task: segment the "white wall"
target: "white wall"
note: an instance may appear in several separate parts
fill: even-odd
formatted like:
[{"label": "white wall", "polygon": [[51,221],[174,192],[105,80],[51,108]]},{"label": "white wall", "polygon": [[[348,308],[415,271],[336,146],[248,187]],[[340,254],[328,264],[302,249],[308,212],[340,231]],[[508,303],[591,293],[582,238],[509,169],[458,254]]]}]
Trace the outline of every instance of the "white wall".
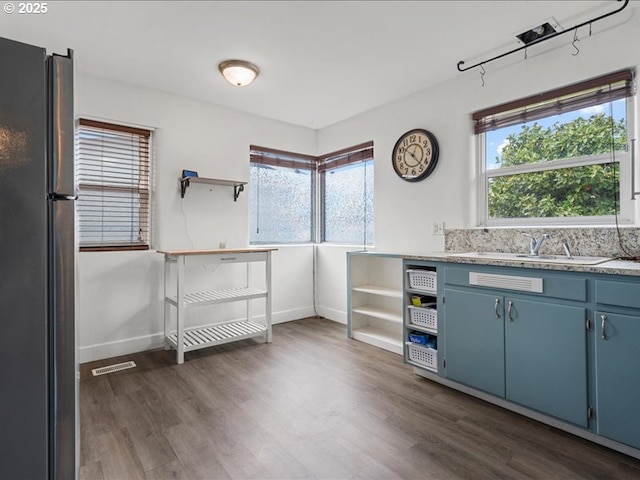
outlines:
[{"label": "white wall", "polygon": [[[487,65],[484,88],[477,70],[466,72],[449,81],[318,131],[280,123],[183,98],[107,80],[84,76],[77,78],[76,110],[79,115],[154,127],[153,249],[216,248],[222,240],[230,247],[248,245],[248,216],[246,191],[234,204],[230,188],[191,186],[182,201],[177,180],[182,168],[200,171],[200,175],[238,180],[248,180],[248,146],[254,144],[317,155],[373,139],[376,157],[375,180],[375,241],[378,252],[423,253],[444,249],[444,237],[431,235],[431,223],[444,221],[447,228],[466,228],[478,225],[475,151],[470,114],[476,110],[624,68],[635,68],[640,61],[640,20],[631,9],[626,13],[593,25],[593,36],[580,35],[580,55],[573,57],[569,35],[530,49],[527,61],[517,54]],[[162,256],[153,252],[87,253],[79,254],[79,322],[81,362],[162,345]],[[312,246],[282,247],[274,256],[274,319],[279,322],[313,315]],[[413,128],[425,128],[435,133],[440,145],[440,162],[432,175],[422,182],[408,183],[397,178],[390,163],[391,149],[400,135]],[[316,249],[317,312],[339,322],[346,322],[346,252],[356,248],[322,245]],[[216,282],[215,272],[202,269],[193,281]],[[239,312],[226,308],[222,314],[230,319]],[[205,318],[194,318],[194,322],[206,322]]]},{"label": "white wall", "polygon": [[[248,196],[245,190],[234,203],[230,187],[192,185],[181,200],[178,179],[182,169],[197,170],[201,176],[247,181],[249,176],[249,145],[254,144],[287,150],[313,153],[316,149],[316,131],[241,113],[196,101],[101,78],[76,75],[76,115],[155,128],[153,142],[152,249],[218,249],[220,242],[226,242],[228,248],[248,246]],[[146,252],[85,252],[78,256],[78,325],[81,362],[162,346],[163,285],[163,257],[154,251]],[[273,257],[273,303],[274,321],[288,321],[313,314],[312,246],[282,247]],[[237,308],[221,309],[222,320],[232,319],[240,314]],[[214,272],[203,270],[197,280],[210,279],[216,281]],[[195,317],[194,324],[205,324],[207,319]],[[223,275],[223,282],[243,274]]]},{"label": "white wall", "polygon": [[[375,157],[375,246],[379,252],[420,253],[444,250],[444,237],[431,235],[432,222],[445,222],[446,228],[470,228],[478,225],[476,176],[478,171],[470,113],[474,111],[625,68],[636,68],[640,61],[640,12],[629,9],[627,13],[593,24],[592,36],[588,38],[588,28],[580,32],[579,55],[574,57],[570,34],[529,49],[527,61],[519,53],[486,65],[485,86],[482,86],[478,68],[461,74],[454,79],[318,131],[318,152],[327,152],[368,140],[373,140]],[[410,183],[398,178],[391,167],[391,151],[397,139],[405,132],[414,128],[423,128],[431,131],[438,139],[440,150],[439,162],[433,174],[422,182]],[[324,252],[327,247],[320,247],[323,259],[318,284],[332,286],[330,278],[346,278],[346,263],[343,256]],[[319,310],[335,313],[335,319],[341,319],[346,309],[346,294],[329,296],[322,292]],[[636,123],[633,138],[639,137]],[[636,94],[635,108],[637,113],[639,102]],[[640,211],[636,205],[636,223]]]}]

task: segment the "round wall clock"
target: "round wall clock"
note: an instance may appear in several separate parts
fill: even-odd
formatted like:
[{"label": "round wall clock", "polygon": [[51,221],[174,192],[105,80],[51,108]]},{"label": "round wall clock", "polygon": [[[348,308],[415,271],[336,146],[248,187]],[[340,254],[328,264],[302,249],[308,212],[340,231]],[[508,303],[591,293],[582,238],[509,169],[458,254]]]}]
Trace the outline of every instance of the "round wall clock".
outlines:
[{"label": "round wall clock", "polygon": [[406,181],[415,182],[422,180],[429,176],[433,171],[437,163],[439,151],[437,141],[434,135],[429,131],[422,129],[414,129],[402,135],[395,144],[392,155],[392,163],[396,174]]}]

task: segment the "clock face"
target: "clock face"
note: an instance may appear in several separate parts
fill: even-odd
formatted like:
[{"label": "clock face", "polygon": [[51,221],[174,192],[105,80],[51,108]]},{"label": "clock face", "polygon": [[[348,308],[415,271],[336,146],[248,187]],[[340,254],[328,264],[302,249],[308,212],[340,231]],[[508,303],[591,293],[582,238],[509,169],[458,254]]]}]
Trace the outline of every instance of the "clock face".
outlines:
[{"label": "clock face", "polygon": [[421,129],[414,129],[402,135],[395,145],[393,151],[392,163],[395,171],[403,180],[414,182],[422,180],[431,174],[437,164],[438,156],[438,146],[436,138],[431,132]]}]

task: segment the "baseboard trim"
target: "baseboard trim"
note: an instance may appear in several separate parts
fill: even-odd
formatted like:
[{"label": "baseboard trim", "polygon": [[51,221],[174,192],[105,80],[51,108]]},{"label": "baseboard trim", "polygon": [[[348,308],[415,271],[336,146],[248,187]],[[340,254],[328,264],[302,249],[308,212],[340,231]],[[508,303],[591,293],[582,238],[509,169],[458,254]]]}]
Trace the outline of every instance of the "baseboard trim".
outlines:
[{"label": "baseboard trim", "polygon": [[[143,336],[133,337],[81,347],[78,349],[79,363],[84,363],[130,354],[164,347],[164,332],[155,333]],[[302,308],[286,310],[272,313],[272,324],[278,324],[310,317],[316,315],[312,306]],[[264,322],[265,314],[253,316],[256,321]],[[193,328],[207,327],[215,324],[201,325]]]},{"label": "baseboard trim", "polygon": [[347,316],[346,312],[331,308],[318,305],[317,309],[318,315],[330,320],[343,324],[347,325]]}]

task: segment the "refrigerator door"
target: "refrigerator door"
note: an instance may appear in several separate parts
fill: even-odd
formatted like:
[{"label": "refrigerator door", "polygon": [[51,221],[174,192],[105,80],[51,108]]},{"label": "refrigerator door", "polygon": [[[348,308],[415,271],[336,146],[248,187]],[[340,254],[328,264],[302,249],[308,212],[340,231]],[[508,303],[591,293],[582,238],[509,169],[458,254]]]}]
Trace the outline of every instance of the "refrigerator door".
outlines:
[{"label": "refrigerator door", "polygon": [[51,200],[50,205],[50,220],[53,228],[50,233],[51,267],[50,307],[51,341],[51,362],[54,367],[51,371],[51,436],[50,461],[52,478],[64,480],[76,478],[77,455],[76,447],[77,429],[77,375],[78,367],[76,355],[75,320],[75,258],[74,214],[75,202],[62,200]]},{"label": "refrigerator door", "polygon": [[54,55],[48,59],[49,82],[49,133],[50,137],[48,173],[49,187],[49,294],[50,344],[51,348],[50,361],[52,367],[50,371],[50,459],[51,479],[74,479],[77,475],[77,426],[78,390],[77,386],[78,368],[76,353],[75,320],[75,254],[76,250],[74,216],[74,129],[73,106],[73,63],[71,58]]},{"label": "refrigerator door", "polygon": [[48,336],[47,313],[47,204],[45,168],[46,153],[46,76],[45,63],[46,53],[43,49],[0,38],[0,199],[0,332],[0,456],[0,479],[48,479]]}]

